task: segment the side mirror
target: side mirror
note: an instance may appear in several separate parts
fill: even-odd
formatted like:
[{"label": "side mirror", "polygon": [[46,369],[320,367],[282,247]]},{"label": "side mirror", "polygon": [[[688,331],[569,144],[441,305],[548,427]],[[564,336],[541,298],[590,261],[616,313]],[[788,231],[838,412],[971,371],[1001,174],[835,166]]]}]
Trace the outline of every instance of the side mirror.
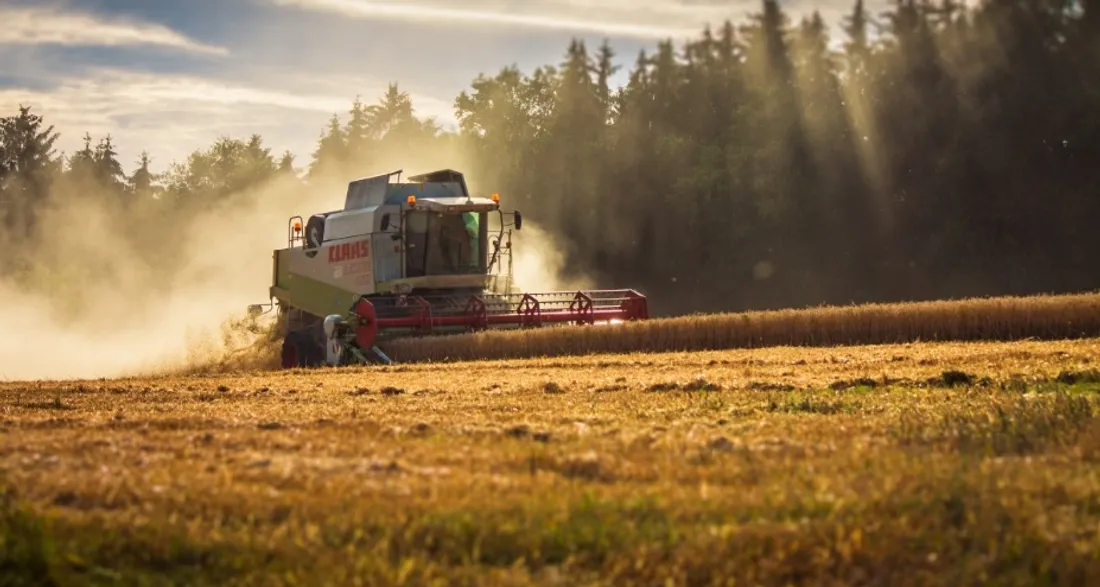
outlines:
[{"label": "side mirror", "polygon": [[390,227],[390,214],[387,213],[382,216],[381,221],[381,231],[386,232]]},{"label": "side mirror", "polygon": [[515,227],[517,231],[521,230],[522,224],[522,217],[521,213],[517,210],[514,214]]}]

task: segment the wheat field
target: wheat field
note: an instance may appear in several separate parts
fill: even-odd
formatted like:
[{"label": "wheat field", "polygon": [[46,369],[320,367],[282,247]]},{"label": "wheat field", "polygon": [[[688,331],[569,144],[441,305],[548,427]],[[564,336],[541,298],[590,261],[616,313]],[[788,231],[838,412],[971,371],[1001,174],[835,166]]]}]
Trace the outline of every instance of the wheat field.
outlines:
[{"label": "wheat field", "polygon": [[1097,584],[1100,580],[1100,338],[1057,341],[919,343],[829,348],[771,348],[650,354],[645,353],[332,369],[0,384],[0,584],[375,585],[846,585]]},{"label": "wheat field", "polygon": [[959,341],[1040,339],[1049,340],[1100,336],[1100,294],[1086,294],[983,298],[912,303],[875,304],[721,314],[695,315],[592,327],[562,326],[528,330],[492,331],[469,334],[403,339],[382,345],[387,354],[399,362],[412,362],[544,357],[608,353],[691,351],[780,346],[820,346],[895,343],[919,341]]}]

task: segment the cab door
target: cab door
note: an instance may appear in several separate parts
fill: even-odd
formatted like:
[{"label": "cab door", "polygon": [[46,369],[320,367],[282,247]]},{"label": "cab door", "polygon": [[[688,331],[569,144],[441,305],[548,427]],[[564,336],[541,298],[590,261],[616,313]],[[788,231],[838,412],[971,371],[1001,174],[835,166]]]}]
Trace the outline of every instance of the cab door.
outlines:
[{"label": "cab door", "polygon": [[405,215],[403,240],[404,246],[405,274],[406,278],[422,277],[427,275],[430,226],[431,215],[425,211],[410,211]]}]

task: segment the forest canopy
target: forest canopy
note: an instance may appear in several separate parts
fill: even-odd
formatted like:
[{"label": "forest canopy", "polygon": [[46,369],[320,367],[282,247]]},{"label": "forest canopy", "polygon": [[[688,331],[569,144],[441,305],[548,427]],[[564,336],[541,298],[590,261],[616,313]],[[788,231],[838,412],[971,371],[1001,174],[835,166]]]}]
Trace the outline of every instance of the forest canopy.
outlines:
[{"label": "forest canopy", "polygon": [[[1100,115],[1100,0],[1079,4],[1048,0],[991,0],[969,9],[953,1],[896,3],[884,14],[872,14],[858,0],[840,25],[844,37],[834,41],[818,13],[795,21],[773,0],[765,0],[751,19],[707,28],[688,43],[663,42],[623,61],[610,44],[570,43],[561,61],[525,73],[512,66],[478,77],[453,101],[460,128],[446,133],[434,120],[417,117],[413,103],[396,82],[373,104],[356,101],[321,130],[316,148],[298,170],[294,153],[273,154],[260,136],[220,139],[159,174],[151,173],[148,154],[126,175],[110,137],[85,137],[84,148],[68,157],[56,155],[57,134],[45,114],[25,106],[0,121],[0,241],[6,248],[0,271],[9,276],[28,271],[27,254],[49,229],[36,222],[43,208],[68,205],[89,187],[120,209],[173,226],[215,202],[272,181],[309,182],[320,176],[352,177],[406,166],[401,153],[428,153],[468,172],[475,190],[500,192],[532,222],[555,237],[570,270],[604,287],[633,287],[649,295],[653,309],[661,314],[1096,289],[1100,284],[1094,256],[1100,251]],[[139,242],[150,235],[138,221],[115,228]],[[151,260],[179,253],[162,247],[139,247]],[[617,89],[608,80],[625,66],[630,81]]]}]

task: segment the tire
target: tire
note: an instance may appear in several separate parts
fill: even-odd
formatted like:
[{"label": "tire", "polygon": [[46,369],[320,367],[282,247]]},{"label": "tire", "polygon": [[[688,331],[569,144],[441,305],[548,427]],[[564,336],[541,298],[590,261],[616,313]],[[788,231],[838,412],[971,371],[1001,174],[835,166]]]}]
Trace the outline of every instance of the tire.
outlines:
[{"label": "tire", "polygon": [[312,368],[319,367],[325,364],[325,348],[314,340],[308,331],[297,331],[288,333],[284,339],[282,350],[282,366],[287,369],[300,368]]},{"label": "tire", "polygon": [[301,357],[297,346],[290,335],[284,339],[281,351],[281,366],[285,369],[293,369],[301,366]]}]

